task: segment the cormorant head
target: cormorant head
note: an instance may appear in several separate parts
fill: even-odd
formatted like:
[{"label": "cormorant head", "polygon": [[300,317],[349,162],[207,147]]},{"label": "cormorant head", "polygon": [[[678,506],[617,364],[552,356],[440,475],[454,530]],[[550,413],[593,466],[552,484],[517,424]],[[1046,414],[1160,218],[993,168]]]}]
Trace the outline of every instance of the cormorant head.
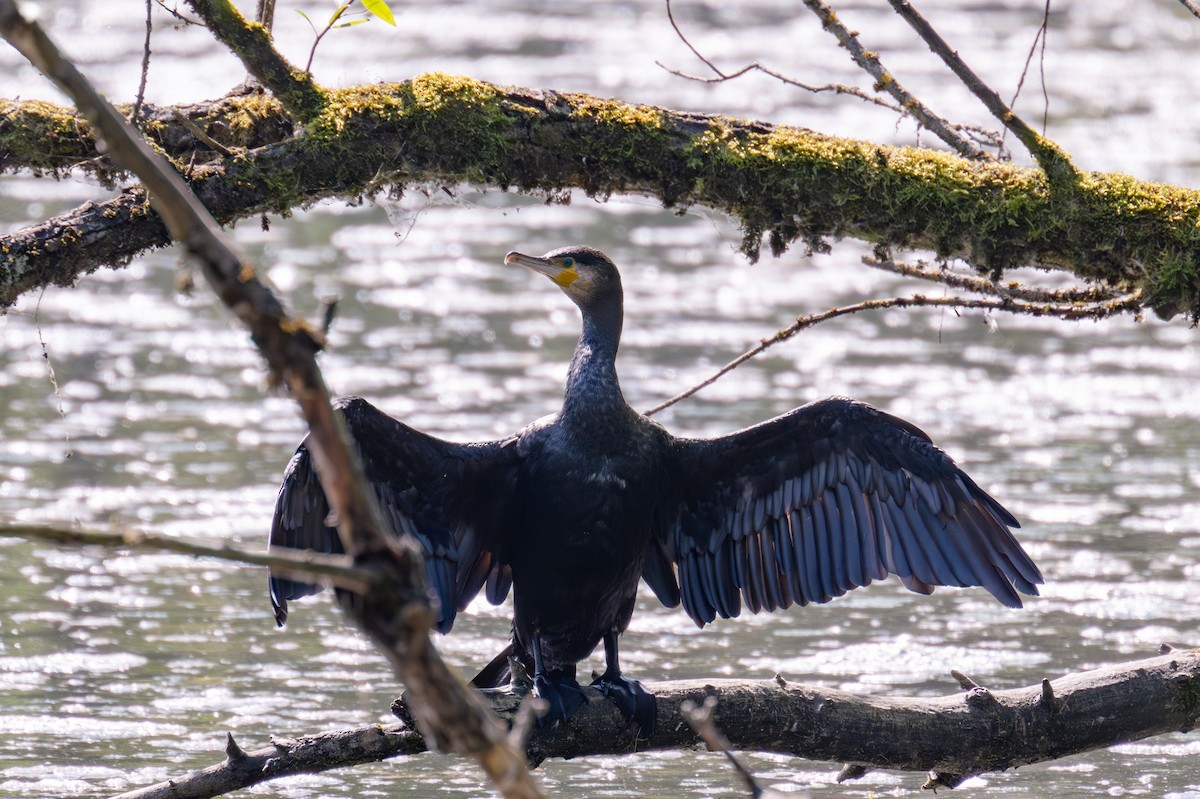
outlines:
[{"label": "cormorant head", "polygon": [[620,276],[614,263],[602,252],[588,246],[571,246],[552,251],[540,257],[527,255],[517,252],[509,252],[505,258],[505,264],[518,264],[547,276],[586,313],[599,312],[614,305],[619,314],[622,297]]}]

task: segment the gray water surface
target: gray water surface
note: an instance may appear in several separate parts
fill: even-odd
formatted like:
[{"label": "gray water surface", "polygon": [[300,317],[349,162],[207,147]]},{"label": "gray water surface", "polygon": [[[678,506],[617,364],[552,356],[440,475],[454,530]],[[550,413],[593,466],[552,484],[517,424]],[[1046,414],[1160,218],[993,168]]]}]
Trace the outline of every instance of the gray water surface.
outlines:
[{"label": "gray water surface", "polygon": [[[997,689],[1154,654],[1160,643],[1195,644],[1200,613],[1200,478],[1194,334],[1182,321],[1075,323],[996,317],[929,310],[856,315],[805,332],[660,417],[677,434],[727,433],[831,393],[859,397],[918,424],[1023,521],[1020,537],[1048,578],[1043,597],[1010,612],[977,588],[914,596],[891,580],[826,605],[696,627],[647,593],[621,649],[628,672],[646,679],[774,675],[853,691],[925,696],[952,693],[951,667]],[[356,207],[327,202],[262,229],[249,219],[234,231],[295,308],[311,317],[323,292],[343,298],[323,368],[337,392],[360,394],[417,428],[462,441],[497,438],[556,408],[579,321],[574,307],[545,279],[502,265],[503,254],[584,242],[605,249],[624,269],[628,321],[618,369],[630,402],[645,408],[693,383],[803,312],[931,288],[862,267],[863,247],[843,241],[827,256],[794,251],[752,266],[735,254],[739,233],[729,221],[699,209],[679,216],[639,197],[546,206],[540,200],[465,188]],[[220,761],[226,730],[244,744],[380,720],[398,689],[381,658],[339,619],[327,596],[296,605],[287,630],[274,630],[261,571],[165,554],[117,554],[0,539],[0,797],[105,796]],[[24,299],[0,321],[0,520],[88,527],[129,524],[171,536],[263,547],[279,476],[304,428],[288,398],[262,395],[263,370],[244,333],[203,289],[188,298],[173,291],[178,253],[169,250]],[[673,34],[660,2],[394,4],[400,29],[374,23],[332,33],[313,64],[325,84],[403,79],[426,70],[783,122],[880,141],[914,142],[913,126],[860,102],[801,93],[762,76],[714,86],[674,78],[653,62],[699,73],[702,68]],[[1174,3],[1075,2],[1055,2],[1046,63],[1050,132],[1084,167],[1197,185],[1196,21]],[[1197,738],[1175,735],[969,781],[955,793],[980,797],[1200,796]],[[795,3],[675,3],[677,17],[706,55],[729,70],[756,58],[808,82],[864,82],[816,20]],[[702,751],[546,763],[539,772],[549,792],[565,796],[741,796],[725,761]],[[41,18],[114,99],[133,96],[141,52],[143,2],[41,2]],[[942,2],[920,6],[977,70],[1009,96],[1041,18],[1042,2]],[[280,782],[248,792],[286,797],[488,795],[472,765],[431,755]],[[905,83],[944,115],[993,126],[976,104],[880,1],[838,8]],[[241,80],[239,65],[201,30],[176,28],[158,8],[148,97],[158,103],[202,100]],[[846,797],[920,795],[921,775],[880,772],[835,788],[838,765],[751,754],[746,760],[770,785]],[[0,178],[0,225],[13,230],[108,192],[83,183]],[[510,610],[476,602],[441,643],[450,661],[470,673],[504,645]],[[311,37],[295,6],[324,17],[328,5],[280,3],[279,46],[302,63]],[[58,96],[10,51],[0,49],[0,94]],[[1019,110],[1041,122],[1037,76],[1029,78]]]}]

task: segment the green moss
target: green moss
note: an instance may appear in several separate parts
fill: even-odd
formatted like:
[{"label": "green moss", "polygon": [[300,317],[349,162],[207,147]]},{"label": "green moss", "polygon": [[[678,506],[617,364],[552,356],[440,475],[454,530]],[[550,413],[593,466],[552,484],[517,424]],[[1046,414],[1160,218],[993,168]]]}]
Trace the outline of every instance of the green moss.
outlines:
[{"label": "green moss", "polygon": [[[464,182],[532,191],[554,200],[579,187],[592,196],[631,192],[655,196],[668,206],[697,204],[736,216],[744,228],[743,251],[755,258],[764,241],[777,253],[799,241],[818,250],[831,238],[852,237],[886,247],[928,248],[944,256],[961,255],[996,279],[1009,267],[1032,264],[1071,269],[1077,276],[1139,288],[1160,313],[1184,312],[1200,318],[1200,192],[1145,182],[1124,175],[1078,174],[1062,155],[1062,171],[1052,181],[1040,170],[966,159],[929,150],[886,146],[735,119],[688,115],[584,95],[500,88],[470,78],[433,73],[402,83],[329,90],[320,111],[305,123],[305,135],[295,136],[277,100],[263,94],[230,99],[200,123],[215,126],[220,141],[253,140],[280,144],[227,161],[224,176],[237,190],[227,212],[231,216],[268,209],[284,212],[324,196],[354,197],[419,181]],[[77,117],[48,104],[23,126],[8,122],[21,108],[0,100],[0,145],[12,152],[53,152],[56,139],[75,157],[82,146]]]},{"label": "green moss", "polygon": [[693,143],[691,161],[703,170],[705,193],[746,198],[730,209],[745,222],[748,234],[742,249],[754,257],[762,235],[767,233],[776,252],[800,237],[817,247],[824,236],[854,236],[874,243],[931,246],[944,256],[970,249],[998,270],[1016,261],[1018,254],[1005,248],[1006,232],[1033,223],[1046,204],[1045,188],[1034,172],[998,165],[987,168],[950,155],[911,148],[893,148],[818,134],[801,128],[781,128],[757,133],[717,120]]},{"label": "green moss", "polygon": [[688,144],[687,164],[695,173],[696,202],[723,208],[741,219],[746,234],[742,249],[753,258],[765,237],[777,253],[798,239],[822,248],[825,237],[850,236],[886,246],[927,247],[944,256],[963,255],[996,278],[1007,268],[1021,265],[1070,263],[1077,276],[1140,288],[1162,314],[1185,310],[1194,320],[1200,312],[1200,198],[1194,190],[1140,181],[1123,175],[1079,175],[1053,186],[1042,171],[993,162],[982,163],[928,150],[888,147],[823,135],[799,128],[759,130],[716,118]]},{"label": "green moss", "polygon": [[281,106],[273,96],[265,93],[255,92],[242,96],[231,98],[229,108],[220,118],[227,131],[227,138],[221,142],[232,147],[242,147],[257,143],[260,137],[259,133],[265,124],[276,126],[281,114]]},{"label": "green moss", "polygon": [[501,93],[489,84],[462,77],[433,73],[403,83],[363,86],[327,91],[325,108],[306,125],[305,136],[292,142],[297,151],[294,160],[305,165],[294,169],[273,165],[271,171],[257,174],[249,161],[243,178],[248,186],[259,180],[266,185],[266,206],[277,210],[290,209],[309,200],[314,174],[322,174],[321,182],[339,186],[339,194],[366,194],[420,177],[403,168],[404,163],[430,163],[424,171],[441,180],[508,185],[506,134],[514,123],[513,110],[503,107]]},{"label": "green moss", "polygon": [[[670,171],[669,166],[674,159],[673,144],[674,138],[668,131],[667,118],[661,109],[575,94],[558,95],[569,110],[566,116],[569,124],[579,123],[586,126],[589,132],[587,136],[568,142],[572,159],[583,166],[581,186],[589,195],[605,197],[614,192],[626,190],[629,185],[644,186],[664,197],[667,206],[673,204],[678,190],[679,176]],[[569,126],[559,133],[569,135],[572,130]]]},{"label": "green moss", "polygon": [[[47,171],[59,177],[81,160],[97,156],[89,134],[90,126],[71,109],[57,104],[35,100],[17,102],[0,98],[0,154],[5,154],[36,172]],[[0,169],[6,167],[4,156],[0,156]]]}]

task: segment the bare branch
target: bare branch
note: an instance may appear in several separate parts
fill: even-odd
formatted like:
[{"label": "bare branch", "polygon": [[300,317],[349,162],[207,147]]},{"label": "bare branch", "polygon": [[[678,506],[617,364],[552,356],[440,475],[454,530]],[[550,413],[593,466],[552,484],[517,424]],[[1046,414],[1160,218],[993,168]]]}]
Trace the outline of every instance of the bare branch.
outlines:
[{"label": "bare branch", "polygon": [[[692,53],[715,73],[715,77],[701,77],[668,67],[661,62],[655,62],[659,67],[680,78],[706,83],[718,83],[737,79],[751,72],[761,72],[785,84],[816,94],[828,92],[857,97],[901,115],[911,115],[922,125],[928,129],[965,157],[978,160],[989,159],[989,155],[956,131],[968,132],[966,127],[953,125],[935,114],[909,93],[889,74],[884,70],[877,56],[865,50],[857,40],[855,34],[846,29],[824,3],[806,1],[821,17],[826,28],[835,34],[857,62],[876,78],[875,91],[886,91],[898,100],[900,104],[895,104],[850,85],[835,83],[816,85],[803,82],[780,73],[756,61],[730,73],[722,71],[693,45],[676,22],[669,0],[666,0],[668,19],[676,34]],[[999,140],[996,136],[986,134],[987,140]]]},{"label": "bare branch", "polygon": [[671,74],[684,79],[705,83],[719,83],[739,78],[750,72],[757,71],[776,79],[785,84],[816,94],[829,92],[857,97],[861,99],[902,115],[906,112],[899,106],[867,93],[856,87],[844,84],[834,83],[819,85],[807,84],[775,71],[756,61],[728,74],[723,73],[717,77],[704,77],[693,75],[666,66],[656,60],[657,65]]},{"label": "bare branch", "polygon": [[[676,21],[671,6],[670,0],[665,0],[665,3],[669,22],[677,35],[681,40],[697,58],[709,67],[720,79],[727,79],[729,76],[725,74],[695,48],[683,33]],[[740,74],[751,68],[745,68],[738,73]]]},{"label": "bare branch", "polygon": [[729,761],[755,799],[763,795],[763,790],[758,784],[754,776],[731,752],[732,746],[717,728],[712,714],[718,702],[714,696],[708,696],[700,706],[690,700],[685,701],[681,704],[680,711],[683,717],[711,751],[721,752]]},{"label": "bare branch", "polygon": [[890,258],[880,258],[864,256],[861,260],[864,264],[882,270],[944,284],[955,288],[1008,299],[1024,300],[1036,303],[1065,304],[1086,304],[1116,301],[1134,302],[1139,299],[1136,291],[1124,295],[1107,286],[1093,286],[1083,288],[1043,289],[1014,282],[1000,284],[988,279],[932,266],[920,259],[914,263],[896,261]]},{"label": "bare branch", "polygon": [[179,12],[176,7],[168,7],[165,0],[156,0],[159,6],[179,22],[182,27],[190,26],[205,27],[203,22],[189,18]]},{"label": "bare branch", "polygon": [[210,148],[225,157],[230,157],[234,156],[234,152],[224,145],[214,139],[210,136],[198,125],[180,111],[176,109],[172,111],[174,119],[186,128],[194,136]]},{"label": "bare branch", "polygon": [[256,22],[264,27],[268,32],[272,32],[275,12],[276,0],[257,0],[255,18]]},{"label": "bare branch", "polygon": [[[378,645],[409,688],[420,727],[441,748],[473,757],[505,796],[529,799],[542,796],[520,755],[477,694],[444,664],[428,637],[434,617],[426,587],[423,562],[416,542],[391,535],[369,488],[341,417],[335,413],[315,358],[320,338],[301,321],[292,318],[183,182],[60,52],[38,26],[21,16],[13,0],[0,0],[0,33],[69,96],[102,136],[113,159],[138,175],[171,234],[202,267],[215,292],[248,329],[276,379],[289,387],[311,429],[307,444],[329,503],[337,518],[343,548],[358,567],[371,569],[376,575],[367,594],[340,594],[344,608]],[[212,11],[205,1],[191,0],[193,8]],[[230,12],[229,4],[213,0],[222,12]],[[209,24],[229,21],[212,17]]]},{"label": "bare branch", "polygon": [[138,90],[136,94],[133,109],[130,115],[129,120],[132,125],[137,126],[144,98],[145,90],[147,84],[151,51],[150,45],[153,28],[152,14],[153,0],[146,0],[146,11],[145,34]]},{"label": "bare branch", "polygon": [[829,5],[821,0],[804,0],[805,4],[821,21],[824,28],[836,36],[841,46],[849,52],[854,62],[876,79],[875,90],[887,92],[896,99],[904,113],[912,115],[918,122],[963,156],[975,160],[988,160],[991,156],[960,135],[950,123],[934,113],[917,98],[905,89],[883,66],[877,54],[866,50],[861,44],[855,34],[845,27]]},{"label": "bare branch", "polygon": [[114,550],[134,550],[148,552],[168,552],[271,568],[275,572],[296,580],[318,580],[322,583],[363,594],[376,576],[374,572],[355,567],[351,558],[343,555],[325,555],[308,550],[304,551],[279,548],[267,553],[251,551],[228,545],[215,547],[132,529],[116,532],[27,525],[0,525],[0,537],[17,537],[78,546],[99,546]]},{"label": "bare branch", "polygon": [[932,297],[918,294],[912,296],[869,300],[848,306],[837,307],[820,313],[797,317],[793,324],[780,330],[724,365],[708,378],[643,412],[646,416],[651,416],[693,395],[772,346],[789,339],[804,329],[834,318],[855,313],[892,308],[935,307],[996,311],[1040,317],[1045,316],[1071,320],[1088,319],[1097,320],[1122,313],[1137,314],[1142,309],[1141,296],[1136,294],[1101,303],[1050,302],[1028,303],[1006,298],[1000,299],[973,299],[957,297]]},{"label": "bare branch", "polygon": [[206,799],[227,794],[272,780],[295,775],[317,773],[334,768],[353,766],[426,751],[426,744],[419,733],[401,724],[373,725],[294,738],[272,737],[270,746],[246,751],[240,745],[231,757],[227,739],[223,748],[225,755],[223,762],[159,783],[123,793],[111,799]]},{"label": "bare branch", "polygon": [[[1200,652],[1184,651],[1064,676],[1019,688],[989,691],[987,706],[963,693],[933,698],[860,695],[819,686],[775,680],[752,681],[716,679],[646,683],[658,699],[658,722],[655,736],[632,747],[633,734],[617,707],[591,687],[583,688],[589,699],[567,723],[533,730],[526,750],[531,760],[671,750],[695,746],[700,740],[687,724],[680,708],[686,701],[698,706],[714,696],[720,702],[722,734],[734,749],[777,753],[852,765],[841,773],[849,780],[872,769],[935,773],[941,786],[967,775],[1005,770],[1195,727],[1200,715],[1194,686],[1200,682]],[[420,752],[426,747],[420,736],[405,723],[356,728],[294,739],[275,738],[271,747],[243,751],[246,759],[229,760],[116,799],[175,799],[212,796],[292,774],[309,773]],[[485,691],[494,711],[507,719],[518,715],[522,697],[503,690]],[[224,750],[226,742],[214,740],[214,751]],[[1052,707],[1044,700],[1047,690],[1055,698]]]},{"label": "bare branch", "polygon": [[908,0],[887,0],[899,15],[908,22],[927,44],[1005,127],[1013,132],[1037,161],[1052,183],[1059,186],[1077,186],[1080,180],[1080,176],[1066,153],[1053,142],[1038,134],[1006,104],[995,91],[986,85],[913,6]]},{"label": "bare branch", "polygon": [[1045,137],[1048,124],[1049,96],[1046,83],[1045,66],[1045,59],[1049,27],[1049,20],[1052,0],[1045,0],[1043,16],[1037,32],[1027,54],[1024,65],[1012,98],[1008,104],[1014,107],[1022,89],[1035,53],[1040,45],[1039,74],[1043,100],[1042,128],[1041,133]]}]

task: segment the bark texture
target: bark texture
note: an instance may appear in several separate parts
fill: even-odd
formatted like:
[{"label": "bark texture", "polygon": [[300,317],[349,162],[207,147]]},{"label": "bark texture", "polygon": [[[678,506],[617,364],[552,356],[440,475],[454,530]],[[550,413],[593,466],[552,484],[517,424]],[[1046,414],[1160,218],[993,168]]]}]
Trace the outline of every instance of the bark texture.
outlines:
[{"label": "bark texture", "polygon": [[[1037,265],[1141,291],[1145,302],[1161,315],[1200,316],[1200,192],[1112,174],[1084,173],[1071,187],[1050,189],[1042,171],[993,162],[975,162],[937,151],[880,145],[828,136],[804,129],[634,105],[586,95],[501,87],[463,77],[429,74],[401,83],[328,90],[326,106],[295,135],[184,169],[196,192],[222,223],[265,212],[285,213],[329,196],[356,198],[430,182],[447,185],[464,182],[563,200],[573,188],[601,198],[616,193],[650,195],[669,207],[700,205],[733,215],[744,227],[743,252],[755,259],[764,241],[777,253],[798,241],[823,250],[829,238],[852,237],[886,248],[926,248],[944,256],[960,256],[994,278],[1015,266]],[[0,237],[0,306],[10,305],[23,291],[99,265],[120,264],[167,239],[148,220],[135,222],[147,232],[113,237],[96,234],[118,217],[133,217],[138,198],[133,194],[73,212],[40,228]],[[1,160],[12,168],[36,168],[33,154],[17,150]],[[49,113],[46,105],[16,105],[21,114]]]},{"label": "bark texture", "polygon": [[[588,687],[588,703],[566,725],[533,731],[526,747],[530,761],[693,747],[701,743],[680,712],[682,702],[717,697],[716,724],[735,748],[788,754],[808,759],[846,763],[845,778],[861,776],[873,768],[932,773],[929,782],[949,788],[968,776],[1009,769],[1166,733],[1192,730],[1200,716],[1200,651],[1183,651],[1071,675],[1023,688],[991,691],[978,686],[950,696],[925,699],[861,695],[783,681],[699,680],[647,684],[658,702],[657,732],[650,741],[636,740],[636,728],[624,721],[615,705]],[[272,746],[246,753],[234,746],[224,763],[121,796],[117,799],[177,799],[215,796],[281,776],[314,772],[422,752],[426,745],[407,721],[290,739],[274,739]],[[503,691],[486,691],[496,714],[512,719],[522,697]],[[402,699],[394,707],[401,719],[409,717]]]}]

